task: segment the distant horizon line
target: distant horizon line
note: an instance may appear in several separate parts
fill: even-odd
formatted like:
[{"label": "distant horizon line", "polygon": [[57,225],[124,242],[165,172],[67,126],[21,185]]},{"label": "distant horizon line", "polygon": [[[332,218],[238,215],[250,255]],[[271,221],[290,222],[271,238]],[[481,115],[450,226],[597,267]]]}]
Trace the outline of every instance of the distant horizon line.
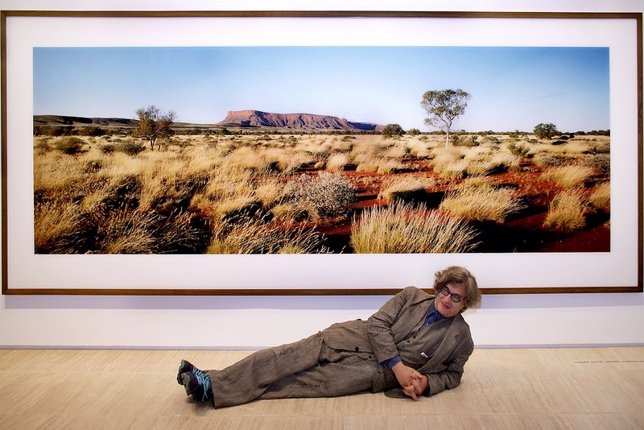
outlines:
[{"label": "distant horizon line", "polygon": [[[52,117],[73,118],[94,119],[137,120],[133,117],[119,116],[96,116],[74,115],[48,114],[33,114],[33,117]],[[490,132],[502,134],[503,133],[525,133],[529,134],[534,131],[529,131],[517,129],[511,130],[494,130],[490,129],[484,130],[475,130],[455,129],[449,131],[452,133],[477,133]],[[252,111],[266,113],[286,115],[297,115],[295,114],[325,116],[339,118],[346,118],[341,116],[320,114],[313,114],[304,112],[290,113],[281,113],[264,111],[257,109],[242,109],[238,110],[230,110],[227,112],[235,112]],[[176,124],[183,124],[199,126],[228,127],[218,122],[207,123],[182,120],[173,122]],[[588,133],[593,131],[610,132],[610,128],[605,129],[601,128],[594,128],[570,131],[559,131],[563,134],[581,132]],[[444,130],[437,129],[424,131],[419,127],[411,127],[406,130],[417,129],[422,133],[429,133],[444,132]],[[281,128],[279,127],[271,127],[267,126],[263,127],[239,126],[241,128],[256,129],[263,128]],[[351,122],[360,123],[378,124],[376,122],[348,120]],[[60,126],[82,126],[82,124],[57,124]],[[88,124],[85,126],[98,126],[95,124]],[[385,124],[379,124],[385,126],[389,124],[397,124],[395,123],[389,123]]]}]

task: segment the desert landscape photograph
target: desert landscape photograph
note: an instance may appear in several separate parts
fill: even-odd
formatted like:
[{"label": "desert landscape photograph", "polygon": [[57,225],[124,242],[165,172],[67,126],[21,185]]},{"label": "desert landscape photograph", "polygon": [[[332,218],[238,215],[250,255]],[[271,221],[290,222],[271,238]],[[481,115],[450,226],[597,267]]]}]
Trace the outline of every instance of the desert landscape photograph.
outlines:
[{"label": "desert landscape photograph", "polygon": [[609,48],[580,47],[212,47],[34,48],[33,186],[34,248],[35,254],[341,254],[610,252],[611,225]]}]

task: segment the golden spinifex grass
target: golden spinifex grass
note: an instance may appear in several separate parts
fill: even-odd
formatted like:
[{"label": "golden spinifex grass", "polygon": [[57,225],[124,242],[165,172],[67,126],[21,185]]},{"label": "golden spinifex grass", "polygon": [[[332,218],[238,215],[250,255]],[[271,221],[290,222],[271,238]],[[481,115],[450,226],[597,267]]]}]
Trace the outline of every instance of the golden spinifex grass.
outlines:
[{"label": "golden spinifex grass", "polygon": [[593,175],[594,171],[592,167],[583,165],[568,165],[570,166],[553,167],[546,170],[542,175],[542,179],[552,181],[556,183],[561,187],[570,188],[578,187],[582,185]]},{"label": "golden spinifex grass", "polygon": [[405,174],[398,176],[394,176],[383,180],[378,198],[391,200],[398,196],[413,193],[421,192],[435,185],[437,180],[424,176]]},{"label": "golden spinifex grass", "polygon": [[601,183],[592,191],[589,197],[589,202],[596,208],[605,212],[610,212],[610,198],[611,194],[610,189],[610,183]]},{"label": "golden spinifex grass", "polygon": [[440,205],[440,209],[445,210],[456,215],[467,219],[479,221],[492,221],[498,223],[503,223],[508,216],[519,211],[524,207],[514,190],[507,188],[499,188],[489,185],[467,186],[447,193]]},{"label": "golden spinifex grass", "polygon": [[351,244],[355,253],[456,253],[467,252],[473,249],[476,245],[475,241],[476,235],[475,231],[459,218],[425,208],[403,203],[395,203],[387,207],[377,207],[366,209],[359,220],[354,220],[352,227]]},{"label": "golden spinifex grass", "polygon": [[294,228],[286,228],[282,225],[266,223],[251,216],[242,216],[233,223],[223,222],[215,223],[213,227],[213,236],[206,253],[214,254],[290,254],[313,253],[329,253],[328,249],[323,246],[323,237],[313,229],[305,228],[301,226]]},{"label": "golden spinifex grass", "polygon": [[586,221],[584,215],[585,210],[587,206],[587,200],[581,189],[570,189],[558,193],[551,202],[548,213],[544,222],[544,226],[566,232],[570,232],[584,228]]}]

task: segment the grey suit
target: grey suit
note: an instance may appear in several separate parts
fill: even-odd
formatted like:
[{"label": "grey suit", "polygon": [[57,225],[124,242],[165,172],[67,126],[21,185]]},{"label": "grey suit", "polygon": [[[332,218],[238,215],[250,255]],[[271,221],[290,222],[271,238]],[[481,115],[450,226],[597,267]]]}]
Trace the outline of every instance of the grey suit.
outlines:
[{"label": "grey suit", "polygon": [[382,361],[399,355],[404,363],[429,377],[430,396],[459,385],[465,363],[473,351],[473,344],[468,325],[460,315],[423,327],[424,321],[434,297],[414,287],[408,287],[396,295],[366,321],[358,320],[335,324],[321,332],[297,342],[260,351],[221,371],[207,371],[212,381],[215,407],[239,405],[257,399],[304,397],[329,397],[351,394],[368,390],[375,392],[393,389],[399,386],[391,370],[378,364]]}]

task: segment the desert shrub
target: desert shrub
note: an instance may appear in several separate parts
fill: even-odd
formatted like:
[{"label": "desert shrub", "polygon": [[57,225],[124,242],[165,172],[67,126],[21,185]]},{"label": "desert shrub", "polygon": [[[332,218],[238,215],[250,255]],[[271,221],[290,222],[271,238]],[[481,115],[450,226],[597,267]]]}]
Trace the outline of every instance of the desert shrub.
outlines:
[{"label": "desert shrub", "polygon": [[525,157],[529,154],[530,148],[525,145],[513,142],[508,143],[508,149],[510,152],[512,154],[519,157]]},{"label": "desert shrub", "polygon": [[541,176],[542,180],[552,181],[565,188],[570,188],[582,186],[589,177],[593,175],[594,171],[590,166],[572,165],[570,166],[553,167],[546,170]]},{"label": "desert shrub", "polygon": [[405,132],[399,124],[387,124],[384,128],[382,132],[383,137],[388,138],[398,138],[404,135],[406,133]]},{"label": "desert shrub", "polygon": [[419,129],[415,128],[412,128],[408,130],[406,134],[412,137],[421,134],[421,132]]},{"label": "desert shrub", "polygon": [[75,155],[81,152],[84,142],[83,140],[77,137],[70,136],[62,138],[54,143],[54,148],[68,155]]},{"label": "desert shrub", "polygon": [[596,154],[609,154],[610,152],[610,143],[608,142],[594,142],[590,144],[589,143],[587,152],[589,153]]},{"label": "desert shrub", "polygon": [[411,175],[405,175],[401,176],[397,176],[385,179],[382,184],[378,198],[391,200],[400,195],[415,193],[424,191],[428,188],[435,185],[435,180],[430,178]]},{"label": "desert shrub", "polygon": [[571,157],[563,154],[556,154],[541,152],[535,154],[533,158],[533,163],[538,166],[547,168],[550,167],[563,166],[571,161]]},{"label": "desert shrub", "polygon": [[340,176],[329,173],[323,173],[317,176],[312,176],[302,175],[288,182],[284,188],[283,197],[284,201],[292,202],[305,210],[313,220],[318,220],[325,217],[345,216],[348,212],[348,207],[355,199],[355,192],[352,186],[347,180]]},{"label": "desert shrub", "polygon": [[609,181],[598,185],[592,192],[589,197],[589,203],[594,207],[603,211],[608,212],[610,211],[610,185]]},{"label": "desert shrub", "polygon": [[475,147],[480,146],[476,135],[465,135],[455,134],[451,136],[452,143],[454,146],[471,147]]},{"label": "desert shrub", "polygon": [[580,190],[567,190],[559,193],[554,197],[549,207],[548,213],[544,222],[545,227],[556,229],[566,232],[570,232],[578,230],[585,226],[584,212],[587,204],[586,200]]},{"label": "desert shrub", "polygon": [[476,246],[475,240],[476,232],[461,220],[436,211],[429,211],[423,207],[415,207],[409,204],[396,203],[386,208],[374,207],[365,210],[359,220],[354,219],[352,225],[351,244],[355,253],[455,253],[468,252]]},{"label": "desert shrub", "polygon": [[500,141],[497,136],[487,135],[482,138],[480,143],[482,144],[489,145],[497,145],[501,142]]},{"label": "desert shrub", "polygon": [[610,154],[596,154],[591,157],[588,164],[593,168],[599,173],[603,175],[610,175]]},{"label": "desert shrub", "polygon": [[111,154],[116,150],[115,145],[111,144],[102,144],[104,145],[99,145],[98,150],[103,154]]},{"label": "desert shrub", "polygon": [[115,144],[114,151],[121,152],[127,155],[131,156],[135,156],[145,150],[145,146],[142,143],[130,140],[126,140]]},{"label": "desert shrub", "polygon": [[507,216],[517,212],[523,208],[523,205],[513,189],[501,188],[497,189],[492,186],[478,186],[476,187],[466,187],[448,192],[441,203],[439,208],[464,218],[480,221],[492,221],[498,223],[504,222]]}]

